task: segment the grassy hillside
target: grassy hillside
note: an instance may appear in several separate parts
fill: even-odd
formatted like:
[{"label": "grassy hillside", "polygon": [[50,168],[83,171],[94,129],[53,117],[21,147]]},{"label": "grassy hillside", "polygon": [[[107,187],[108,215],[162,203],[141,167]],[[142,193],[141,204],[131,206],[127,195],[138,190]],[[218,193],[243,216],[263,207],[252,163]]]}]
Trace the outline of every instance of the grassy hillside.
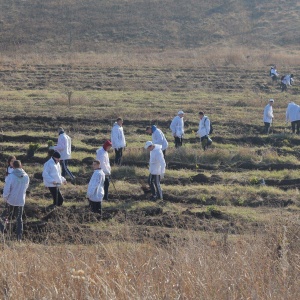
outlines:
[{"label": "grassy hillside", "polygon": [[172,0],[157,1],[153,0],[85,0],[50,0],[46,1],[30,0],[26,1],[18,0],[0,0],[0,51],[20,50],[49,51],[102,51],[131,48],[164,49],[175,48],[180,49],[204,47],[210,45],[214,45],[218,47],[240,45],[253,48],[260,47],[271,49],[279,47],[298,48],[299,40],[299,18],[300,5],[296,0],[286,1],[277,0],[271,1],[258,1],[242,0],[220,1],[188,0],[184,1]]}]

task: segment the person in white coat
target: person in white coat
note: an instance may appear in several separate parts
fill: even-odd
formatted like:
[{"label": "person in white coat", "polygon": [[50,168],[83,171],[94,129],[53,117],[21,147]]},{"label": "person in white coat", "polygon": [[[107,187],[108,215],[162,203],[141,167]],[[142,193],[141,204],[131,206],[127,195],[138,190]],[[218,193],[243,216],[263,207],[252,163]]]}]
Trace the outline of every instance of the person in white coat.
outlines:
[{"label": "person in white coat", "polygon": [[151,200],[163,199],[163,195],[160,183],[160,179],[164,177],[165,170],[166,166],[165,160],[162,151],[162,146],[157,144],[153,144],[151,141],[147,141],[144,147],[146,149],[150,152],[149,170],[150,174],[148,180],[149,185],[150,185],[152,196]]},{"label": "person in white coat", "polygon": [[279,77],[279,73],[277,72],[276,65],[272,66],[271,65],[270,72],[270,76],[272,80],[273,81],[277,81]]},{"label": "person in white coat", "polygon": [[123,125],[123,119],[119,117],[114,124],[111,133],[111,137],[112,147],[115,151],[115,163],[116,165],[120,165],[121,163],[121,159],[123,155],[123,149],[124,149],[126,145],[125,134],[124,136]]},{"label": "person in white coat", "polygon": [[291,122],[292,133],[295,133],[299,134],[300,130],[300,106],[294,103],[295,102],[290,102],[287,107],[286,112],[286,122]]},{"label": "person in white coat", "polygon": [[163,133],[163,132],[154,125],[151,126],[147,126],[146,129],[146,133],[152,135],[152,140],[153,144],[158,144],[162,146],[162,151],[165,159],[166,151],[167,147],[168,149],[168,142]]},{"label": "person in white coat", "polygon": [[89,205],[91,209],[92,212],[102,214],[102,202],[104,194],[104,187],[105,175],[102,169],[101,168],[101,164],[99,160],[94,160],[92,166],[94,171],[92,176],[89,182],[87,192],[87,196],[89,200]]},{"label": "person in white coat", "polygon": [[60,160],[62,168],[62,176],[66,176],[66,174],[74,181],[75,177],[71,172],[68,167],[68,160],[71,159],[71,138],[67,135],[62,127],[61,127],[58,130],[59,135],[58,139],[57,144],[58,145],[49,147],[49,149],[53,149],[55,151],[59,152],[61,156]]},{"label": "person in white coat", "polygon": [[101,167],[105,175],[104,190],[104,195],[103,199],[106,200],[108,200],[108,192],[110,181],[111,169],[109,157],[108,152],[111,149],[112,145],[111,141],[107,140],[103,145],[103,146],[99,148],[96,152],[96,159],[100,161]]},{"label": "person in white coat", "polygon": [[181,146],[182,146],[183,141],[184,129],[184,123],[183,116],[184,118],[184,113],[181,109],[181,111],[178,111],[178,115],[174,117],[171,123],[170,128],[175,139],[175,147],[177,148]]},{"label": "person in white coat", "polygon": [[[5,219],[9,219],[15,215],[16,215],[17,229],[17,240],[21,242],[23,231],[23,221],[22,217],[24,208],[26,195],[26,191],[29,185],[29,177],[26,173],[22,168],[21,161],[15,160],[13,163],[13,170],[6,180],[3,192],[3,196],[4,200],[7,204],[7,208],[2,217],[6,215]],[[2,233],[4,230],[6,225],[1,224],[0,226]]]},{"label": "person in white coat", "polygon": [[294,79],[293,80],[294,75],[292,74],[288,74],[284,76],[282,76],[281,81],[281,91],[284,92],[282,91],[287,91],[287,86],[289,86],[293,85]]},{"label": "person in white coat", "polygon": [[269,134],[271,124],[272,124],[274,116],[273,113],[273,107],[274,99],[270,99],[268,104],[266,105],[264,109],[263,120],[265,126],[264,128],[264,132],[265,134]]},{"label": "person in white coat", "polygon": [[61,157],[59,152],[54,152],[52,156],[44,165],[43,171],[42,175],[44,184],[49,190],[52,196],[53,200],[53,204],[48,207],[52,208],[56,206],[60,206],[62,205],[64,200],[62,195],[60,191],[60,186],[67,183],[65,178],[61,175],[61,168],[59,163],[60,157]]},{"label": "person in white coat", "polygon": [[210,130],[210,122],[209,118],[205,115],[203,111],[200,111],[199,114],[200,121],[199,123],[199,127],[197,133],[200,137],[200,142],[203,149],[204,150],[206,150],[211,143],[211,139],[209,138]]}]

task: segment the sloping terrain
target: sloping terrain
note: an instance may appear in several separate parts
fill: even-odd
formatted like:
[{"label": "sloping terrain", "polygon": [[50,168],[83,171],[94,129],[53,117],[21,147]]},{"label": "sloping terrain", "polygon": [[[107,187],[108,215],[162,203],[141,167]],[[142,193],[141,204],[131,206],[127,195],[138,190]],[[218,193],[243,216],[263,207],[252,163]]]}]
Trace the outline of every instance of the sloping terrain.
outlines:
[{"label": "sloping terrain", "polygon": [[297,0],[285,1],[277,0],[269,1],[235,0],[227,1],[215,0],[211,1],[199,0],[188,0],[184,1],[172,0],[159,1],[151,0],[109,0],[89,0],[85,1],[77,0],[50,0],[46,1],[30,0],[0,0],[0,47],[1,51],[12,50],[30,50],[48,52],[73,51],[73,52],[92,51],[118,50],[126,48],[162,49],[167,48],[195,48],[213,45],[217,47],[226,46],[243,45],[247,47],[270,49],[280,47],[298,48],[299,40],[299,17],[300,5]]}]

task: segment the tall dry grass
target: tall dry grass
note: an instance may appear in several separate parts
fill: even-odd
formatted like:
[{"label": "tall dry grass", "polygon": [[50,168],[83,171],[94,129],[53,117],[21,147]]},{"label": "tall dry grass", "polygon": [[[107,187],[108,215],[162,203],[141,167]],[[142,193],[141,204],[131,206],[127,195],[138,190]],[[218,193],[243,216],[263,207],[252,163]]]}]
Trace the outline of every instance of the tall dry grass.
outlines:
[{"label": "tall dry grass", "polygon": [[[297,299],[300,292],[299,226],[280,219],[269,227],[257,230],[257,234],[233,237],[229,240],[226,232],[222,235],[211,234],[205,237],[189,231],[176,233],[176,242],[165,247],[160,247],[144,243],[112,243],[87,246],[45,246],[28,243],[20,244],[4,245],[1,257],[0,294],[2,299],[273,299]],[[124,231],[130,236],[131,232],[128,228]]]}]

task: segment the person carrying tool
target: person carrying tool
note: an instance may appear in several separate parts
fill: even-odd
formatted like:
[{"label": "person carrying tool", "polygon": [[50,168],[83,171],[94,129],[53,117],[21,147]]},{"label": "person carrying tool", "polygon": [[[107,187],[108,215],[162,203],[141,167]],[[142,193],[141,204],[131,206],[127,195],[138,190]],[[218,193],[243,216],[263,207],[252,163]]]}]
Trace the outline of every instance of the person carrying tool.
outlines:
[{"label": "person carrying tool", "polygon": [[181,147],[183,142],[184,128],[184,123],[183,116],[184,118],[184,113],[181,109],[181,111],[178,111],[178,115],[174,117],[171,123],[170,128],[174,137],[175,141],[175,147],[177,148]]},{"label": "person carrying tool", "polygon": [[144,147],[146,149],[150,152],[150,157],[149,166],[150,176],[149,174],[148,182],[150,186],[152,195],[151,200],[155,201],[158,199],[162,200],[163,198],[162,190],[160,185],[160,181],[164,176],[166,165],[164,157],[162,151],[162,146],[157,144],[153,144],[151,141],[147,141]]},{"label": "person carrying tool", "polygon": [[49,206],[49,208],[53,208],[57,206],[61,206],[62,205],[64,200],[62,195],[60,191],[60,186],[67,183],[66,179],[61,175],[61,168],[59,163],[60,159],[61,156],[60,156],[59,152],[54,152],[52,156],[44,165],[42,176],[43,178],[44,184],[49,190],[52,196],[53,200],[53,204]]},{"label": "person carrying tool", "polygon": [[92,212],[102,214],[102,202],[104,194],[104,187],[105,175],[102,169],[101,168],[101,164],[99,160],[94,160],[92,166],[94,171],[92,176],[89,182],[87,192],[87,196],[89,200],[89,205],[91,209]]},{"label": "person carrying tool", "polygon": [[[10,175],[6,179],[6,180],[3,192],[3,196],[4,200],[7,204],[6,210],[2,216],[6,215],[6,219],[9,219],[15,215],[16,215],[17,229],[17,240],[21,242],[23,231],[23,221],[22,217],[24,208],[26,195],[26,191],[29,185],[29,177],[26,173],[22,168],[21,161],[16,159],[13,163],[13,170]],[[3,233],[6,225],[0,224],[0,228]]]},{"label": "person carrying tool", "polygon": [[107,140],[103,145],[103,146],[99,148],[96,152],[96,159],[100,161],[100,164],[103,171],[105,175],[104,190],[104,195],[103,199],[107,201],[108,201],[108,192],[110,181],[111,169],[109,157],[108,152],[111,149],[112,145],[111,141]]}]

